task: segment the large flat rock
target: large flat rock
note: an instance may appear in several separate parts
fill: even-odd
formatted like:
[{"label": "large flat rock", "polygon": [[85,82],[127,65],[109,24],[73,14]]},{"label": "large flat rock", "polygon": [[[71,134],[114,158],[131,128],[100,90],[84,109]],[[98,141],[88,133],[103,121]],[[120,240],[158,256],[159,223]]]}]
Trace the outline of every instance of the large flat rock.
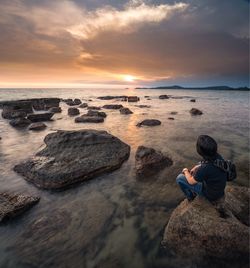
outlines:
[{"label": "large flat rock", "polygon": [[44,141],[46,146],[33,157],[24,162],[17,165],[13,168],[16,172],[23,175],[27,181],[34,183],[37,186],[46,189],[55,189],[64,188],[75,183],[87,180],[103,173],[118,169],[126,159],[128,159],[130,152],[130,146],[124,143],[114,136],[105,131],[89,130],[80,130],[78,131],[59,131],[47,135]]},{"label": "large flat rock", "polygon": [[249,196],[249,188],[230,186],[226,188],[226,197],[223,206],[218,207],[213,205],[204,198],[197,198],[190,203],[186,199],[174,210],[166,227],[163,239],[163,244],[168,248],[174,250],[177,254],[185,257],[201,259],[205,257],[221,259],[229,261],[238,259],[247,262],[249,254],[249,227],[246,220],[249,216]]},{"label": "large flat rock", "polygon": [[36,197],[24,195],[12,194],[4,192],[0,192],[0,223],[5,221],[11,218],[13,218],[17,216],[25,211],[31,207],[39,201],[39,197]]}]

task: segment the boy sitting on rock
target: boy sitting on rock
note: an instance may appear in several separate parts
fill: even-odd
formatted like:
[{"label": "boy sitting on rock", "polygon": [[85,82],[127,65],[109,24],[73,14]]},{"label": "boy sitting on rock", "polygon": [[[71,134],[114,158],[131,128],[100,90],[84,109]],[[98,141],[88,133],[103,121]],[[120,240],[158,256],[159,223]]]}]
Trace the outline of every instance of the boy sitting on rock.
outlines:
[{"label": "boy sitting on rock", "polygon": [[186,196],[189,201],[193,200],[197,195],[201,195],[208,199],[209,201],[213,202],[220,199],[220,198],[224,197],[224,191],[228,177],[228,173],[222,168],[215,164],[219,162],[223,165],[227,163],[227,162],[223,160],[222,156],[217,153],[217,144],[215,140],[211,137],[207,135],[202,135],[198,137],[196,147],[198,154],[202,156],[203,160],[197,165],[190,170],[190,172],[188,168],[184,168],[181,173],[176,179],[177,183]]}]

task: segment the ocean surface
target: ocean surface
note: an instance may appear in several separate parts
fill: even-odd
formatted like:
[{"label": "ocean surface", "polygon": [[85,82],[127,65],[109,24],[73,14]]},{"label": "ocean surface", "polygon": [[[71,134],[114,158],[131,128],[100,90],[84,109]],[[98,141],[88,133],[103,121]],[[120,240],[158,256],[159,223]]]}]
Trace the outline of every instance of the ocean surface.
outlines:
[{"label": "ocean surface", "polygon": [[[11,127],[8,122],[0,117],[0,186],[0,190],[41,196],[40,202],[21,216],[0,227],[0,268],[42,267],[131,268],[152,268],[207,267],[212,265],[205,262],[197,264],[187,259],[183,260],[171,252],[164,252],[161,246],[161,241],[164,229],[173,209],[184,199],[183,195],[176,185],[175,179],[184,166],[190,168],[200,160],[195,148],[196,138],[201,134],[208,134],[215,138],[219,146],[219,151],[225,158],[235,161],[238,171],[237,185],[249,186],[249,92],[239,91],[185,90],[85,89],[0,89],[0,100],[22,99],[44,97],[77,98],[84,100],[92,99],[91,105],[101,106],[110,103],[120,103],[134,111],[133,115],[122,115],[116,110],[106,110],[108,115],[103,124],[74,124],[74,118],[67,116],[67,104],[61,103],[63,113],[54,115],[53,121],[46,123],[49,128],[40,132],[33,132],[26,130],[18,130]],[[130,158],[117,170],[77,185],[67,190],[54,192],[38,189],[13,171],[13,166],[31,156],[43,147],[43,138],[49,133],[58,129],[69,130],[84,128],[103,129],[113,134],[131,146]],[[175,161],[172,166],[147,179],[136,179],[134,167],[136,149],[139,145],[150,146],[167,154]],[[113,100],[98,100],[97,97],[105,95],[138,95],[141,100],[137,103],[126,103]],[[135,127],[138,122],[147,118],[161,120],[162,124],[156,127]],[[191,116],[189,110],[194,107],[200,109],[205,113],[201,116]],[[164,100],[157,98],[162,94],[167,94],[178,98]],[[138,108],[138,104],[150,105],[150,108]],[[190,102],[190,98],[196,98],[196,103]],[[179,112],[175,115],[170,115],[173,111]],[[150,96],[151,100],[147,100],[144,96]],[[85,113],[86,109],[81,109],[81,114]],[[172,116],[176,120],[168,120]]]}]

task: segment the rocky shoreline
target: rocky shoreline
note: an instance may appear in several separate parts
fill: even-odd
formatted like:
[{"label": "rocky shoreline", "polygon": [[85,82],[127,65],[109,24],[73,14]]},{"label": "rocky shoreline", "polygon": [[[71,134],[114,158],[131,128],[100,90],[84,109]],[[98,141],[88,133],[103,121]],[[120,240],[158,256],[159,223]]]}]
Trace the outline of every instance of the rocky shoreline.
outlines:
[{"label": "rocky shoreline", "polygon": [[[227,186],[226,196],[222,211],[202,198],[197,198],[192,202],[183,201],[173,212],[166,226],[162,242],[163,247],[166,253],[170,250],[175,254],[185,257],[187,252],[198,259],[215,257],[225,260],[232,258],[241,258],[245,260],[248,253],[249,221],[249,189],[245,187]],[[45,147],[30,158],[14,166],[14,171],[23,176],[25,180],[42,189],[63,190],[76,184],[119,169],[130,156],[130,146],[108,132],[92,129],[67,131],[61,130],[48,134],[44,140]],[[53,120],[54,113],[61,113],[63,109],[60,105],[62,101],[67,108],[67,114],[76,123],[104,123],[110,111],[120,114],[121,118],[129,118],[134,112],[124,105],[128,102],[140,103],[140,98],[136,96],[100,96],[99,101],[112,100],[123,101],[123,105],[114,103],[110,103],[99,106],[92,105],[79,99],[72,99],[46,98],[0,102],[0,109],[2,109],[2,117],[7,120],[12,127],[36,131],[43,131],[47,126],[44,122]],[[134,162],[135,176],[142,180],[148,176],[154,175],[174,164],[171,157],[160,151],[142,145],[136,149]],[[0,193],[0,222],[4,222],[21,214],[39,201],[39,197],[25,196],[14,193]],[[144,128],[161,127],[161,120],[148,118],[136,123],[134,127]],[[192,108],[189,112],[191,117],[201,116],[204,112],[196,108]],[[164,102],[176,97],[160,94],[159,99]],[[141,104],[134,106],[141,109],[150,109],[150,105]],[[173,111],[170,115],[175,116],[179,112]],[[195,103],[196,99],[191,98],[190,102]],[[168,117],[168,120],[174,120],[174,117]],[[151,96],[145,96],[147,100]]]}]

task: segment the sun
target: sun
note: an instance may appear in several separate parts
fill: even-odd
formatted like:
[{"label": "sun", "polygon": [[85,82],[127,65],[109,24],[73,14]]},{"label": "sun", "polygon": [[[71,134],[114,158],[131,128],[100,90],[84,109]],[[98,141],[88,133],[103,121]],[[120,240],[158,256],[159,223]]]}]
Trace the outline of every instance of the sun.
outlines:
[{"label": "sun", "polygon": [[134,82],[136,78],[134,76],[130,75],[124,75],[123,78],[126,82]]}]

